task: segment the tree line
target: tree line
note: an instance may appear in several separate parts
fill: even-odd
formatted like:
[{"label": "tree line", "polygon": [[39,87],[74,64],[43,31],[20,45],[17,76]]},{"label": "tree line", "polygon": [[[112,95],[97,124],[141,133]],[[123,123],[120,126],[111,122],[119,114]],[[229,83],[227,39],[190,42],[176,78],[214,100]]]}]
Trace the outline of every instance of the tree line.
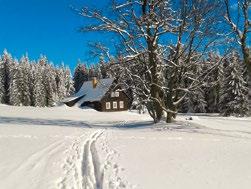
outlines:
[{"label": "tree line", "polygon": [[[245,63],[244,65],[238,51],[231,51],[224,57],[223,57],[217,53],[210,52],[207,57],[201,60],[201,62],[191,61],[187,65],[181,69],[186,69],[184,75],[180,81],[176,80],[174,84],[184,89],[193,82],[193,78],[197,75],[203,75],[204,77],[203,81],[200,85],[195,87],[190,90],[177,108],[177,111],[183,113],[220,113],[221,115],[228,116],[232,115],[237,116],[246,116],[248,113],[248,102],[247,69]],[[95,76],[99,79],[108,78],[115,78],[119,84],[124,83],[124,89],[127,90],[139,91],[145,88],[139,80],[144,79],[145,75],[145,71],[140,64],[135,63],[131,61],[129,62],[123,62],[121,57],[113,58],[113,61],[105,63],[103,57],[101,57],[99,63],[89,66],[79,61],[75,69],[73,79],[76,93],[80,89],[83,83],[90,80]],[[137,109],[139,112],[143,112],[148,105],[141,93],[135,93],[130,97],[133,98],[133,109]],[[174,70],[165,69],[163,74],[163,78],[167,86],[170,79],[170,73]],[[135,78],[131,78],[132,72],[135,74]],[[126,73],[125,69],[131,69]],[[173,55],[169,55],[170,59]]]},{"label": "tree line", "polygon": [[13,59],[10,53],[5,50],[2,55],[0,59],[0,103],[18,106],[24,106],[49,107],[53,106],[58,102],[67,96],[69,96],[74,90],[70,70],[64,66],[56,67],[51,63],[50,64],[48,60],[45,56],[41,56],[37,61],[29,61],[28,55],[22,56],[21,60]]},{"label": "tree line", "polygon": [[[140,80],[145,78],[145,69],[139,64],[132,62],[123,62],[122,57],[113,58],[112,62],[105,62],[104,58],[100,57],[99,63],[89,66],[79,60],[74,71],[73,79],[71,78],[70,69],[63,66],[55,67],[49,63],[45,56],[41,56],[39,60],[35,61],[30,61],[27,55],[22,57],[19,61],[15,59],[5,50],[0,61],[0,95],[1,103],[19,106],[36,106],[38,107],[53,106],[61,100],[79,90],[84,82],[91,80],[94,76],[99,79],[108,78],[115,78],[120,84],[124,83],[125,88],[136,91],[144,90],[145,86],[139,86],[140,82],[138,76],[140,76]],[[190,90],[177,108],[177,112],[188,113],[220,113],[225,116],[233,115],[238,116],[245,116],[248,112],[248,92],[247,79],[248,81],[247,69],[240,56],[237,51],[232,51],[224,57],[216,53],[211,52],[205,59],[201,59],[201,62],[192,61],[186,64],[186,70],[182,80],[172,83],[184,89],[192,83],[194,75],[204,75],[203,83],[200,85]],[[143,108],[149,106],[145,100],[141,93],[136,93],[132,95],[133,101],[133,108],[143,112]],[[163,78],[167,85],[171,75],[169,72],[174,72],[170,69],[163,70]],[[134,71],[138,79],[131,78]],[[124,69],[131,69],[129,75]],[[173,55],[170,53],[169,58],[171,59]],[[179,61],[185,61],[181,57]],[[215,68],[210,70],[209,68]]]},{"label": "tree line", "polygon": [[[214,54],[210,53],[206,60],[202,62],[195,68],[194,73],[200,75],[204,71],[208,71],[210,67],[217,65],[210,73],[204,73],[206,77],[201,85],[197,87],[190,91],[184,99],[180,107],[180,112],[201,113],[219,113],[224,116],[244,116],[248,115],[248,99],[247,70],[246,65],[242,61],[239,54],[235,51],[231,51],[227,56],[223,58],[218,54]],[[218,65],[217,64],[220,59],[223,61]],[[189,80],[185,82],[192,82],[192,80],[187,79]]]}]

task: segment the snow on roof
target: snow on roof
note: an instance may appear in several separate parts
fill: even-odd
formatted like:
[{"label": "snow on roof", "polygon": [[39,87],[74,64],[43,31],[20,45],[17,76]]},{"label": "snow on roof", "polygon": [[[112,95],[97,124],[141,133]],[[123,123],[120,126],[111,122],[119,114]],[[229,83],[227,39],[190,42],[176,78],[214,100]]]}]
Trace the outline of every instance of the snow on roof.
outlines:
[{"label": "snow on roof", "polygon": [[84,94],[81,96],[76,96],[76,94],[73,95],[68,97],[62,100],[63,103],[69,102],[81,97],[85,95]]},{"label": "snow on roof", "polygon": [[66,103],[64,102],[69,102],[81,97],[83,97],[85,95],[82,89],[82,86],[81,89],[76,93],[75,94],[64,99],[61,101],[63,102]]},{"label": "snow on roof", "polygon": [[77,104],[81,104],[88,101],[92,102],[96,101],[100,101],[102,98],[107,92],[111,86],[114,80],[115,79],[109,78],[108,79],[104,79],[98,80],[97,86],[94,89],[93,86],[92,81],[88,81],[84,82],[82,86],[78,92],[72,96],[65,99],[63,102],[68,102],[74,100],[78,98],[83,97]]},{"label": "snow on roof", "polygon": [[89,101],[100,101],[102,98],[104,96],[111,86],[114,80],[110,78],[106,79],[104,79],[98,80],[97,86],[94,88],[93,89],[92,81],[85,82],[82,86],[80,90],[82,90],[83,91],[85,96],[84,95],[84,99],[83,97],[84,102]]}]

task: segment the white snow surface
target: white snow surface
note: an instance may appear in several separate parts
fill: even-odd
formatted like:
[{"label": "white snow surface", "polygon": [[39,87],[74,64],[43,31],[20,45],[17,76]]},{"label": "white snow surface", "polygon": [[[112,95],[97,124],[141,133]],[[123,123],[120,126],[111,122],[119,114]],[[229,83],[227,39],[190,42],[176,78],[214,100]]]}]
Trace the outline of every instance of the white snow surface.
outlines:
[{"label": "white snow surface", "polygon": [[112,189],[127,188],[150,189],[180,189],[184,188],[199,189],[234,189],[238,188],[249,189],[251,185],[251,118],[222,118],[215,115],[209,116],[192,116],[193,120],[188,121],[185,115],[179,116],[176,122],[171,124],[160,123],[152,126],[152,120],[147,114],[142,115],[132,112],[117,112],[111,113],[99,112],[89,109],[69,108],[64,106],[52,108],[15,107],[0,105],[0,189],[55,189],[59,188],[74,189]]}]

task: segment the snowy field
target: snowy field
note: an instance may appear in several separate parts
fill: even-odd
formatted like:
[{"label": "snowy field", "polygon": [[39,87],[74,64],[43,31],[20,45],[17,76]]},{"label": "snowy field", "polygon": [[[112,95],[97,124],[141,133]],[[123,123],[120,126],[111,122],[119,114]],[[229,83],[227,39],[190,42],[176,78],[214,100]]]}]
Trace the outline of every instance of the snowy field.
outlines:
[{"label": "snowy field", "polygon": [[153,126],[150,116],[127,112],[103,113],[94,111],[63,107],[51,108],[13,107],[0,105],[0,189],[7,189],[69,189],[106,189],[125,188],[148,189],[235,189],[250,189],[251,185],[251,118],[223,118],[215,116],[193,116],[193,120],[186,121],[186,116],[179,116],[177,122],[169,125],[160,124]]}]

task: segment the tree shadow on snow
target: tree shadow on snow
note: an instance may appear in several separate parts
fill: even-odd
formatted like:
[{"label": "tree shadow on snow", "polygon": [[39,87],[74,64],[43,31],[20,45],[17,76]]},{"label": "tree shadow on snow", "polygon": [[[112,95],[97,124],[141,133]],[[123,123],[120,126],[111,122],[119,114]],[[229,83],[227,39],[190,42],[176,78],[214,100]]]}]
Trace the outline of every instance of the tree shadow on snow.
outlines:
[{"label": "tree shadow on snow", "polygon": [[181,121],[179,122],[174,122],[173,124],[169,124],[163,127],[156,127],[155,129],[158,131],[169,131],[186,133],[199,134],[205,135],[209,135],[233,138],[240,139],[251,139],[251,132],[247,131],[237,130],[232,130],[220,129],[210,128],[196,123],[186,122]]},{"label": "tree shadow on snow", "polygon": [[36,125],[43,126],[59,126],[72,127],[93,128],[108,128],[127,129],[131,129],[144,128],[153,126],[153,122],[149,121],[139,122],[129,122],[125,121],[117,122],[110,122],[94,123],[90,123],[83,121],[72,120],[62,119],[51,119],[33,118],[13,117],[4,117],[0,116],[0,124],[4,124],[23,125],[29,125],[38,126]]},{"label": "tree shadow on snow", "polygon": [[78,121],[59,119],[51,120],[47,119],[35,118],[31,118],[13,117],[4,117],[0,116],[0,124],[7,124],[24,125],[31,125],[53,126],[63,126],[80,127],[84,127],[91,128],[91,126],[87,123],[82,121]]},{"label": "tree shadow on snow", "polygon": [[147,128],[154,127],[154,125],[153,121],[146,121],[142,122],[131,122],[133,123],[126,122],[122,122],[115,124],[112,126],[113,128],[124,129],[134,129]]},{"label": "tree shadow on snow", "polygon": [[4,117],[0,116],[0,124],[26,125],[41,126],[60,126],[69,127],[92,128],[105,128],[125,130],[132,129],[141,129],[150,128],[156,131],[180,132],[185,133],[201,134],[219,136],[234,138],[240,138],[251,139],[251,132],[238,130],[233,130],[215,129],[206,127],[198,124],[186,122],[175,122],[170,124],[166,124],[162,123],[156,125],[151,121],[145,121],[129,122],[125,121],[115,122],[90,123],[83,121],[72,120],[62,119],[54,119],[56,120],[49,119],[33,118],[11,117]]}]

